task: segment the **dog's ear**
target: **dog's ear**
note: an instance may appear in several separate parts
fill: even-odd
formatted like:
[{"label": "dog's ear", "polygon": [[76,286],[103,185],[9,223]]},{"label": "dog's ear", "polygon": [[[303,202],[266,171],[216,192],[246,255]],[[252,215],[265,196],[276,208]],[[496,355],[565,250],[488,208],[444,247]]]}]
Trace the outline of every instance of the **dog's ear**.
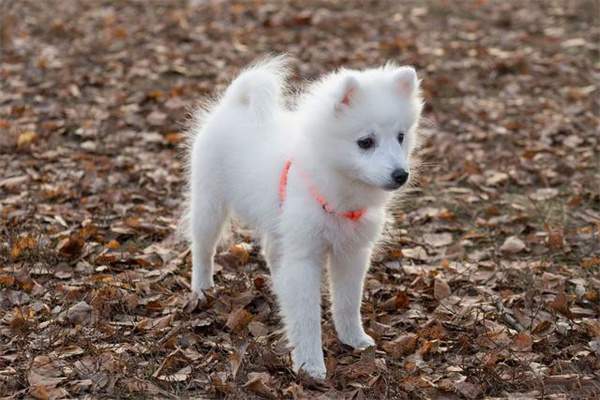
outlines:
[{"label": "dog's ear", "polygon": [[335,109],[336,113],[340,113],[348,109],[352,104],[359,88],[358,82],[355,78],[351,76],[346,76],[343,80],[341,87],[340,93],[336,102]]},{"label": "dog's ear", "polygon": [[402,95],[410,97],[415,91],[418,87],[419,83],[415,69],[412,67],[404,66],[399,68],[395,75],[394,80],[395,89]]}]

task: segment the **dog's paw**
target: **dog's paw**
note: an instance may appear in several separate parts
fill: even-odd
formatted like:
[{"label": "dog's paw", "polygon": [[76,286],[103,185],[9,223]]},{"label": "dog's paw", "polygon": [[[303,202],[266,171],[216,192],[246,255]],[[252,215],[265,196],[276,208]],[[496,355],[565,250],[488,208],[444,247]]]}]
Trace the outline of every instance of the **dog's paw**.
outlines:
[{"label": "dog's paw", "polygon": [[319,363],[304,363],[299,369],[295,369],[300,373],[304,373],[314,379],[320,380],[324,380],[326,377],[326,370],[325,366],[323,362]]},{"label": "dog's paw", "polygon": [[204,296],[204,295],[203,291],[212,289],[214,286],[214,282],[212,278],[213,277],[202,280],[198,279],[194,280],[192,280],[191,288],[193,293],[197,294],[199,298]]},{"label": "dog's paw", "polygon": [[359,334],[355,335],[340,335],[339,339],[341,342],[358,350],[363,350],[369,347],[375,346],[375,342],[373,338],[367,334],[363,332]]},{"label": "dog's paw", "polygon": [[303,373],[309,376],[314,379],[318,379],[323,380],[326,376],[326,368],[323,357],[322,352],[320,355],[314,354],[313,355],[294,352],[292,353],[293,367],[294,371],[298,373]]}]

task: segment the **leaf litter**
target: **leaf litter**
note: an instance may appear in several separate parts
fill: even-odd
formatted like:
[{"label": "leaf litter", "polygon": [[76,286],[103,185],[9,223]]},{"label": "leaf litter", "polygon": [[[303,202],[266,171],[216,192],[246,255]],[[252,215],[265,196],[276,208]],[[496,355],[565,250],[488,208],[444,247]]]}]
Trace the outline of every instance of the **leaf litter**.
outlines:
[{"label": "leaf litter", "polygon": [[[214,2],[174,0],[146,6],[140,2],[60,1],[50,7],[31,0],[0,2],[0,297],[0,394],[6,398],[60,399],[65,398],[345,398],[351,399],[591,397],[600,391],[599,270],[600,266],[599,115],[597,54],[600,37],[596,2],[584,0],[556,3],[475,1],[450,3],[439,0],[395,2],[362,2]],[[181,149],[186,111],[202,97],[221,91],[239,68],[265,52],[286,52],[298,59],[292,65],[295,79],[310,79],[343,64],[357,69],[390,59],[418,67],[427,108],[418,184],[392,210],[394,219],[366,280],[363,313],[367,332],[376,339],[377,348],[358,353],[339,343],[328,314],[323,321],[328,380],[319,383],[292,372],[266,264],[246,231],[235,229],[232,244],[219,249],[215,288],[198,297],[190,295],[190,252],[177,235],[184,185]]]}]

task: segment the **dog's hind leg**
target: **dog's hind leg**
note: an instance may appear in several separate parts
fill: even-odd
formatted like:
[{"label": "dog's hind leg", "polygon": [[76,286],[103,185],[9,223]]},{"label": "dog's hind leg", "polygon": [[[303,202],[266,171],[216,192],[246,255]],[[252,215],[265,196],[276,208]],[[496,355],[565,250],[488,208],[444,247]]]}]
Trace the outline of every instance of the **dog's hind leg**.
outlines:
[{"label": "dog's hind leg", "polygon": [[227,218],[227,210],[221,198],[207,191],[196,197],[192,194],[191,213],[191,218],[192,270],[192,291],[200,295],[202,289],[206,289],[214,286],[213,275],[213,259],[216,247],[218,241],[223,227]]},{"label": "dog's hind leg", "polygon": [[274,274],[279,267],[281,260],[281,247],[280,242],[275,235],[268,234],[264,236],[261,242],[262,252],[266,262],[271,274]]}]

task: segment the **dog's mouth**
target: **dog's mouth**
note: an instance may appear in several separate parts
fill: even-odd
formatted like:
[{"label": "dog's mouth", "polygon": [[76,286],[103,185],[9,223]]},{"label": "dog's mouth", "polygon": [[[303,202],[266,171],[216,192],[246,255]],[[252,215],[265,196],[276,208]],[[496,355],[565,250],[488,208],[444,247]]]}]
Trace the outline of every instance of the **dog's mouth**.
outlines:
[{"label": "dog's mouth", "polygon": [[394,191],[398,189],[403,186],[403,184],[391,183],[384,185],[382,188],[387,191]]}]

